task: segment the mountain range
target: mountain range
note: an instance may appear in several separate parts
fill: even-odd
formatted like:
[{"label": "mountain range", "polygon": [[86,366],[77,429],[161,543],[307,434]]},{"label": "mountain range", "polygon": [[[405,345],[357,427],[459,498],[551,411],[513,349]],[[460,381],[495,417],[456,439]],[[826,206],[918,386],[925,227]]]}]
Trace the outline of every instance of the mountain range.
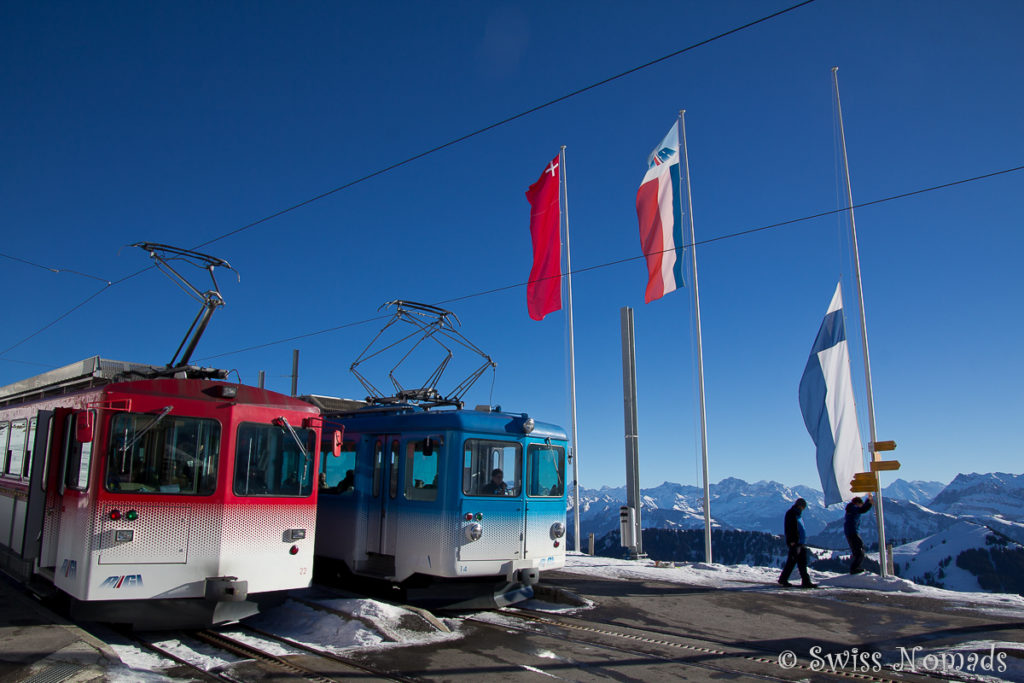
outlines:
[{"label": "mountain range", "polygon": [[[1002,473],[960,474],[950,483],[896,480],[882,491],[887,543],[894,547],[895,568],[902,576],[933,585],[945,585],[958,590],[994,590],[998,585],[1016,592],[1024,590],[1024,585],[1002,583],[990,577],[1024,563],[1024,475]],[[765,545],[765,533],[779,537],[785,512],[800,497],[809,503],[802,516],[810,545],[828,552],[815,553],[820,557],[831,556],[836,569],[842,569],[841,554],[849,549],[842,528],[845,506],[824,507],[822,492],[803,486],[788,487],[772,480],[750,483],[731,477],[709,487],[712,525],[720,544],[735,546],[734,564],[774,555]],[[690,560],[690,552],[682,549],[688,543],[694,546],[693,552],[703,553],[703,534],[685,533],[704,530],[703,489],[665,482],[659,486],[641,490],[645,553],[655,559]],[[618,548],[619,510],[626,503],[625,488],[580,489],[580,528],[583,539],[594,533],[601,554],[622,554]],[[878,539],[876,515],[869,513],[862,518],[860,533],[866,544],[877,549]],[[727,562],[719,552],[715,558]],[[776,552],[784,555],[784,545]],[[988,571],[990,578],[979,578]]]}]

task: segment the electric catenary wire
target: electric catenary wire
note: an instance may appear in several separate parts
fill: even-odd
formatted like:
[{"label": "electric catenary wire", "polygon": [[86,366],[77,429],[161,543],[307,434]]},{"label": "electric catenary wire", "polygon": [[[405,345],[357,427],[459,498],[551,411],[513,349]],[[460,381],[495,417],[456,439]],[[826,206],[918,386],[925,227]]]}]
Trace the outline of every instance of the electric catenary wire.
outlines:
[{"label": "electric catenary wire", "polygon": [[773,19],[814,2],[816,0],[805,0],[797,4],[690,45],[686,47],[591,84],[513,115],[392,164],[265,217],[211,239],[193,247],[197,249],[242,232],[354,186],[440,151],[485,133],[582,94],[716,41]]},{"label": "electric catenary wire", "polygon": [[0,256],[7,259],[37,268],[48,271],[55,274],[68,273],[91,279],[97,280],[110,286],[111,282],[105,278],[74,270],[65,268],[58,268],[44,265],[19,257],[9,254],[0,252]]},{"label": "electric catenary wire", "polygon": [[[683,250],[694,245],[705,245],[726,240],[749,236],[756,233],[763,232],[846,212],[851,208],[856,209],[880,204],[996,177],[1024,170],[1024,164],[1015,167],[873,200],[788,220],[713,237],[682,245],[679,249]],[[319,335],[384,319],[388,316],[378,316],[311,332],[205,357],[199,360],[208,360],[238,354]],[[435,302],[431,305],[441,306],[497,293],[525,286],[533,282],[550,278],[539,278],[534,281],[520,282]],[[667,249],[633,256],[576,269],[558,276],[548,277],[563,277],[606,268],[646,258],[646,256],[675,250]]]},{"label": "electric catenary wire", "polygon": [[[804,1],[716,35],[566,94],[424,151],[291,206],[196,245],[191,249],[199,249],[267,222],[332,195],[440,151],[594,89],[610,83],[700,47],[768,21],[810,4],[816,0]],[[113,282],[96,278],[107,283],[105,287],[71,308],[56,319],[0,352],[0,357],[48,329],[87,304],[108,289],[154,268],[150,266]],[[54,270],[25,260],[28,264],[50,270]],[[317,332],[306,336],[323,333]]]}]

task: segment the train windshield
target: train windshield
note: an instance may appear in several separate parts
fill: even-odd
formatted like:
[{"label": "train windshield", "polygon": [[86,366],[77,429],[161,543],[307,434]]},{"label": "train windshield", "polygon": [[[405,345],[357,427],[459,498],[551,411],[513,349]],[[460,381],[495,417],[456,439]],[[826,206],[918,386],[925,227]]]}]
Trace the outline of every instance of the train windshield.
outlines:
[{"label": "train windshield", "polygon": [[146,414],[117,413],[112,420],[110,446],[106,467],[106,490],[114,492],[201,495],[211,495],[216,487],[221,431],[220,424],[217,420],[170,416],[166,412],[160,415]]},{"label": "train windshield", "polygon": [[236,496],[309,496],[313,489],[315,434],[311,429],[293,428],[296,435],[305,446],[305,453],[285,426],[273,424],[253,423],[244,423],[239,426],[237,439],[233,489]]},{"label": "train windshield", "polygon": [[479,496],[518,496],[521,491],[522,447],[521,443],[478,439],[468,439],[465,443],[464,452],[463,491],[466,495]]},{"label": "train windshield", "polygon": [[553,446],[541,444],[531,444],[528,449],[527,462],[527,473],[528,479],[527,492],[529,496],[541,496],[560,497],[564,494],[565,468],[564,449],[560,446]]}]

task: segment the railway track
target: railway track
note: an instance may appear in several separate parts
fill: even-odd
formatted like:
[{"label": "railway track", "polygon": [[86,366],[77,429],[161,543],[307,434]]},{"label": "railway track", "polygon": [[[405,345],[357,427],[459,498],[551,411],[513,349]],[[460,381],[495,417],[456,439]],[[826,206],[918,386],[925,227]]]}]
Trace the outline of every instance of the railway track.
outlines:
[{"label": "railway track", "polygon": [[691,635],[683,635],[645,628],[636,628],[613,624],[593,622],[586,619],[515,607],[502,610],[500,619],[493,620],[486,616],[470,617],[473,622],[532,633],[546,635],[583,646],[602,648],[633,656],[700,669],[719,674],[734,675],[771,681],[816,680],[865,681],[869,683],[903,683],[907,681],[948,680],[940,677],[918,674],[906,677],[885,670],[877,672],[838,668],[818,670],[804,663],[794,662],[787,667],[780,666],[780,653],[731,645]]},{"label": "railway track", "polygon": [[[244,640],[222,630],[208,629],[179,634],[178,639],[193,639],[240,659],[208,670],[157,641],[150,641],[137,635],[131,635],[130,641],[143,649],[174,662],[179,668],[176,674],[204,681],[242,683],[271,675],[284,675],[289,680],[302,680],[317,683],[329,683],[339,680],[357,679],[365,681],[408,681],[412,680],[346,656],[309,646],[254,627],[235,624],[225,629],[235,632],[242,631],[256,637],[251,640]],[[274,653],[255,644],[254,640],[272,641],[298,653],[283,655]]]}]

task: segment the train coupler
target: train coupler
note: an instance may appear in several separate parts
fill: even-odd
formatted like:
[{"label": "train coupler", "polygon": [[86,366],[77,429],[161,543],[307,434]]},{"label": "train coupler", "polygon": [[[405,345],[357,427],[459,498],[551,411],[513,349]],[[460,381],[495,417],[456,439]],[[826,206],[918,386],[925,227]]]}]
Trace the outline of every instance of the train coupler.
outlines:
[{"label": "train coupler", "polygon": [[524,568],[516,571],[516,577],[519,583],[528,586],[533,586],[539,582],[539,570],[535,568]]},{"label": "train coupler", "polygon": [[209,601],[220,602],[239,602],[244,601],[248,598],[247,584],[247,580],[240,580],[236,577],[230,576],[225,577],[208,577],[205,581],[205,599]]}]

